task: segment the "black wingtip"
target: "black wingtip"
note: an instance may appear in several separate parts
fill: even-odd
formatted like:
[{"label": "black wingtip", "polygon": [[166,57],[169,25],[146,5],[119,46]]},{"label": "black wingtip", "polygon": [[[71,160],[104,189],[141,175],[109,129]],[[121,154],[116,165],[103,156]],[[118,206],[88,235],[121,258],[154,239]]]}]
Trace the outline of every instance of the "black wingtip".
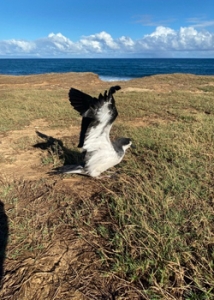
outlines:
[{"label": "black wingtip", "polygon": [[93,103],[97,101],[97,99],[92,97],[89,95],[81,91],[74,88],[71,88],[69,91],[69,95],[68,93],[70,103],[76,111],[78,111],[80,114],[81,115],[87,111]]},{"label": "black wingtip", "polygon": [[118,85],[116,86],[114,86],[109,89],[109,93],[108,94],[109,96],[113,94],[117,91],[121,89],[122,88]]}]

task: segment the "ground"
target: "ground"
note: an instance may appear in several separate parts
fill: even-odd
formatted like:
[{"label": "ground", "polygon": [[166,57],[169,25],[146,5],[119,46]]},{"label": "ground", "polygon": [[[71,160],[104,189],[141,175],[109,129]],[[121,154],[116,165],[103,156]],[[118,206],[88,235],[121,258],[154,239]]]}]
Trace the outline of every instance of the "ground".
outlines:
[{"label": "ground", "polygon": [[[70,86],[77,88],[96,96],[113,85],[100,80],[97,75],[89,73],[83,74],[68,73],[70,74],[53,74],[15,77],[11,76],[0,76],[0,90],[3,96],[11,94],[17,102],[23,93],[27,99],[27,93],[35,95],[39,99],[36,93],[40,93],[44,96],[57,94],[56,99],[52,96],[54,105],[62,100],[65,117],[59,112],[59,118],[55,115],[51,116],[52,104],[47,104],[47,112],[45,117],[40,110],[27,111],[23,109],[23,117],[18,123],[18,128],[11,122],[3,124],[4,129],[0,133],[1,207],[0,211],[2,231],[5,235],[1,250],[4,257],[2,284],[0,295],[1,300],[27,300],[108,299],[151,299],[144,291],[150,284],[145,280],[136,285],[134,280],[124,276],[122,271],[109,270],[111,263],[116,252],[106,237],[107,233],[103,228],[107,228],[112,232],[116,230],[118,225],[112,216],[111,201],[116,195],[120,195],[120,188],[125,189],[128,184],[132,182],[132,177],[127,174],[131,171],[125,167],[129,157],[137,165],[137,153],[128,153],[119,172],[120,178],[115,186],[110,179],[99,180],[81,176],[60,175],[52,173],[53,168],[63,163],[59,156],[68,154],[74,158],[79,155],[76,146],[78,141],[80,117],[76,114],[73,120],[69,122],[69,116],[72,109],[68,102],[67,96]],[[177,75],[156,76],[133,80],[126,82],[117,82],[112,84],[121,84],[122,89],[118,97],[120,112],[113,136],[124,131],[129,134],[129,126],[140,129],[151,127],[167,126],[174,123],[177,118],[176,111],[168,104],[164,106],[164,114],[159,109],[151,108],[149,113],[142,107],[142,116],[135,111],[128,113],[122,102],[123,95],[130,98],[126,101],[127,108],[132,101],[138,101],[145,95],[149,95],[148,101],[158,101],[165,98],[170,97],[170,93],[201,94],[213,88],[214,81],[201,77],[177,74]],[[51,145],[45,145],[46,140],[38,136],[37,132],[63,142],[63,148],[58,143]],[[183,107],[184,114],[183,118],[194,118],[198,111],[193,107]],[[176,294],[161,291],[163,297],[154,299],[185,299],[180,296],[176,298]],[[203,114],[214,114],[208,109],[200,113],[199,118]],[[59,93],[61,99],[57,99]]]}]

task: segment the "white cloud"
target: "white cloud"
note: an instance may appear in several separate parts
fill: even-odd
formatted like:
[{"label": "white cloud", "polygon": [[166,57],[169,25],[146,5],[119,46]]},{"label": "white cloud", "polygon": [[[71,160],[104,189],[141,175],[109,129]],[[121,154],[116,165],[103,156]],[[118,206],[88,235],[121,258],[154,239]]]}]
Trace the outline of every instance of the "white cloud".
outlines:
[{"label": "white cloud", "polygon": [[153,33],[149,35],[145,35],[142,39],[138,41],[139,45],[139,52],[147,51],[151,51],[153,53],[160,51],[164,54],[169,54],[172,56],[176,57],[176,55],[184,53],[184,55],[187,55],[187,52],[190,52],[189,56],[193,55],[196,56],[200,56],[202,51],[210,51],[210,58],[214,53],[214,34],[212,34],[207,31],[198,31],[192,27],[182,27],[177,31],[167,27],[158,26]]},{"label": "white cloud", "polygon": [[147,37],[147,36],[154,37],[161,37],[161,38],[172,35],[175,35],[175,31],[172,29],[167,27],[159,26],[158,26],[155,31],[155,32],[152,33],[152,34],[144,36]]},{"label": "white cloud", "polygon": [[36,45],[34,42],[30,42],[22,40],[18,40],[12,39],[13,40],[1,41],[0,42],[0,55],[11,55],[19,53],[27,54],[32,52],[35,49]]},{"label": "white cloud", "polygon": [[140,57],[213,57],[214,53],[214,34],[208,31],[203,30],[199,30],[193,27],[182,27],[178,30],[162,26],[158,26],[153,33],[144,36],[140,39],[134,40],[129,37],[123,36],[115,39],[108,33],[104,31],[91,35],[82,37],[79,41],[74,42],[60,33],[51,33],[46,37],[34,41],[12,40],[0,41],[0,57],[15,57],[24,56],[57,57],[133,57],[131,56]]},{"label": "white cloud", "polygon": [[119,38],[118,41],[122,46],[123,48],[123,46],[129,48],[127,47],[133,48],[135,44],[135,42],[129,37],[127,37],[123,36]]},{"label": "white cloud", "polygon": [[79,43],[75,43],[73,42],[68,38],[64,36],[60,33],[55,34],[51,32],[48,36],[48,37],[40,39],[35,41],[37,46],[37,52],[41,52],[40,56],[53,56],[73,54],[77,54],[82,51],[82,47]]},{"label": "white cloud", "polygon": [[88,51],[94,50],[95,52],[100,53],[106,53],[106,52],[119,49],[119,48],[118,44],[114,41],[110,34],[107,33],[103,31],[100,33],[84,37],[80,40],[80,43],[87,48],[84,48]]}]

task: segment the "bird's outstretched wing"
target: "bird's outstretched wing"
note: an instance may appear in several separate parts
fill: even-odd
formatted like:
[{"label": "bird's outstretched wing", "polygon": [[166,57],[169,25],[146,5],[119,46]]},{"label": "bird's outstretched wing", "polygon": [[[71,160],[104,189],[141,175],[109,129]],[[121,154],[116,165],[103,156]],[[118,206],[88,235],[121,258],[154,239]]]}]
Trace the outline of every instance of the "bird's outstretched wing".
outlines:
[{"label": "bird's outstretched wing", "polygon": [[97,124],[101,124],[100,129],[103,125],[112,124],[116,118],[118,114],[115,104],[115,99],[114,101],[113,95],[116,91],[120,89],[120,86],[114,86],[109,89],[109,92],[105,91],[104,95],[100,94],[98,98],[93,97],[78,90],[73,88],[70,89],[69,94],[69,100],[74,109],[78,111],[83,117],[81,125],[81,129],[79,143],[78,147],[83,147],[85,139],[86,133],[91,126]]},{"label": "bird's outstretched wing", "polygon": [[76,110],[82,115],[85,112],[99,99],[95,98],[94,98],[87,94],[83,93],[83,92],[73,88],[71,88],[69,92],[69,99],[70,103],[74,108]]},{"label": "bird's outstretched wing", "polygon": [[[92,105],[99,99],[95,98],[94,98],[89,95],[82,92],[76,89],[72,88],[71,88],[69,92],[69,100],[74,109],[80,113],[80,115],[83,115],[90,107]],[[88,128],[88,127],[92,121],[92,119],[87,117],[83,117],[82,119],[81,128],[80,134],[78,147],[81,148],[83,147],[85,135]]]}]

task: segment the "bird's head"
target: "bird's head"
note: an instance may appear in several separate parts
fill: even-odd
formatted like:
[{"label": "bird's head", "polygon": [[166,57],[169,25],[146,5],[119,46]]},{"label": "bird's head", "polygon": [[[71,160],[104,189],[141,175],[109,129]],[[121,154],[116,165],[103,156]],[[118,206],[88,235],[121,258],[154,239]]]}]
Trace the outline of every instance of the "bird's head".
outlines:
[{"label": "bird's head", "polygon": [[124,152],[129,148],[132,146],[132,142],[130,138],[123,138],[125,137],[121,138],[117,141],[121,146]]}]

